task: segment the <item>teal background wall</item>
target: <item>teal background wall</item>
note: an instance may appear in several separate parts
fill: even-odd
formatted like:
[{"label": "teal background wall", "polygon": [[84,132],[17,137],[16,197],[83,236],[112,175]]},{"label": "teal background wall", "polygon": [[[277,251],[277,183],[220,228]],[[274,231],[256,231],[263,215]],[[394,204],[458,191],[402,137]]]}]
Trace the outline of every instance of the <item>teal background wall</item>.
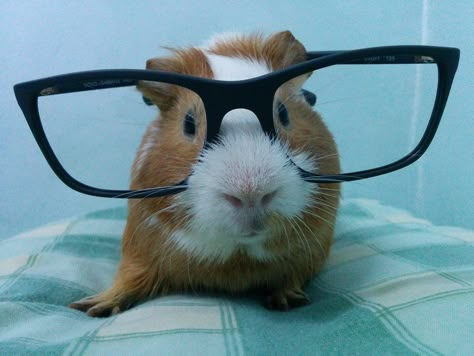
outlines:
[{"label": "teal background wall", "polygon": [[0,6],[0,238],[5,236],[55,220],[100,208],[125,204],[121,201],[86,196],[71,190],[59,181],[47,165],[38,148],[15,101],[12,88],[15,83],[57,74],[83,70],[113,68],[143,68],[146,59],[165,53],[159,46],[182,46],[201,43],[213,33],[225,31],[246,32],[260,30],[266,33],[289,29],[311,50],[349,49],[373,46],[404,44],[425,44],[461,47],[461,62],[439,131],[426,155],[410,167],[392,174],[360,182],[348,183],[344,186],[344,197],[366,197],[409,210],[419,216],[440,224],[474,227],[474,189],[473,185],[474,157],[474,58],[474,3],[470,1],[363,1],[219,1],[209,0],[197,2],[175,1],[18,1],[2,0]]}]

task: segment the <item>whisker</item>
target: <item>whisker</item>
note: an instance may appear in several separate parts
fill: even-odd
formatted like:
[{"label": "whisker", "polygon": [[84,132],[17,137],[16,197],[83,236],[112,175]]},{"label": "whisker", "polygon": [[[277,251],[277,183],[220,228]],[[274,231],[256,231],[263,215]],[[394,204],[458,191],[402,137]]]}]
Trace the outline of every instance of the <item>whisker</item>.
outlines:
[{"label": "whisker", "polygon": [[316,162],[317,162],[321,161],[325,159],[339,156],[339,153],[330,153],[332,154],[327,154],[323,156],[319,156],[315,157]]},{"label": "whisker", "polygon": [[336,202],[332,202],[327,199],[339,199],[339,195],[327,194],[328,193],[324,194],[319,193],[318,196],[316,196],[314,200],[307,205],[306,208],[317,209],[323,207],[327,208],[334,212],[337,210],[337,204],[335,205]]},{"label": "whisker", "polygon": [[319,188],[318,186],[318,190],[329,191],[334,191],[339,192],[340,190],[340,188],[331,188],[324,186],[321,185],[324,184],[331,184],[331,185],[334,183],[320,183]]},{"label": "whisker", "polygon": [[330,191],[323,190],[319,190],[315,195],[319,196],[322,199],[336,199],[340,198],[340,191],[336,190],[328,190]]},{"label": "whisker", "polygon": [[306,226],[310,232],[312,232],[311,231],[304,222],[304,221],[301,217],[297,216],[296,217],[297,221],[300,222],[296,224],[306,245],[308,251],[309,259],[309,267],[311,271],[314,270],[314,264],[312,251],[311,246],[308,239],[306,234],[304,232],[299,223],[300,223]]},{"label": "whisker", "polygon": [[289,100],[299,96],[299,94],[293,93],[292,94],[287,96],[286,98],[281,101],[280,105],[282,105],[286,104]]},{"label": "whisker", "polygon": [[303,232],[298,224],[295,220],[296,216],[288,220],[294,231],[296,236],[300,242],[304,252],[305,252],[305,256],[308,255],[307,257],[309,261],[310,265],[311,268],[312,264],[312,259],[311,254],[310,247],[307,241],[307,240],[304,239]]},{"label": "whisker", "polygon": [[308,213],[309,214],[315,214],[310,210],[308,209],[318,210],[324,213],[325,213],[331,217],[336,217],[337,215],[337,209],[336,209],[332,206],[328,204],[325,204],[321,202],[319,202],[319,204],[307,207],[303,211]]},{"label": "whisker", "polygon": [[330,226],[334,228],[335,227],[335,223],[330,221],[325,218],[324,218],[320,215],[314,212],[305,211],[305,213],[316,218],[321,220],[328,224]]},{"label": "whisker", "polygon": [[317,208],[321,206],[324,206],[332,210],[337,210],[338,202],[340,200],[340,196],[339,194],[327,193],[318,192],[314,197],[313,201],[308,204],[307,205],[308,208]]},{"label": "whisker", "polygon": [[[329,225],[330,226],[334,228],[335,226],[334,222],[329,221],[325,218],[320,215],[320,214],[313,212],[308,211],[304,211],[304,214],[323,221]],[[335,218],[335,215],[332,215],[332,217]],[[332,214],[330,214],[326,212],[329,216],[330,215]]]},{"label": "whisker", "polygon": [[[291,251],[291,245],[289,236],[288,231],[284,223],[283,222],[282,217],[275,216],[273,220],[272,218],[272,226],[275,222],[278,226],[278,228],[277,230],[280,234],[283,233],[283,236],[286,238],[287,242],[287,252],[290,253]],[[283,256],[280,257],[283,258]]]},{"label": "whisker", "polygon": [[[322,254],[325,259],[327,258],[327,255],[321,243],[315,233],[306,223],[303,219],[299,218],[299,219],[301,222],[307,229],[314,238],[321,250]],[[315,267],[313,266],[312,266],[313,268]]]},{"label": "whisker", "polygon": [[351,101],[355,100],[360,101],[360,99],[369,99],[373,100],[373,97],[369,97],[365,95],[361,96],[357,96],[345,97],[334,99],[324,101],[316,104],[316,109],[317,109],[322,106],[329,104],[335,103],[343,101]]},{"label": "whisker", "polygon": [[327,198],[336,199],[340,197],[340,196],[339,192],[331,193],[330,193],[326,191],[320,191],[316,194],[322,199]]}]

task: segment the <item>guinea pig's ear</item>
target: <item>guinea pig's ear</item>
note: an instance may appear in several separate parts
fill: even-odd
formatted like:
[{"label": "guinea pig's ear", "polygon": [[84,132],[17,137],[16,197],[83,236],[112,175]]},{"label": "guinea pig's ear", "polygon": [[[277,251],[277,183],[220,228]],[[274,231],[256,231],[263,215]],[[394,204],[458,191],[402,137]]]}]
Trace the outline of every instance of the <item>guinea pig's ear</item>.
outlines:
[{"label": "guinea pig's ear", "polygon": [[[154,104],[157,105],[160,111],[168,111],[174,104],[178,96],[177,89],[175,85],[160,82],[146,81],[138,81],[137,89],[142,92],[143,96]],[[172,57],[163,57],[159,58],[153,58],[146,61],[146,69],[151,70],[158,70],[168,72],[174,72],[178,73],[181,72],[180,63]]]},{"label": "guinea pig's ear", "polygon": [[[304,61],[307,57],[306,50],[302,43],[297,40],[290,31],[282,31],[284,32],[279,32],[269,37],[266,41],[263,48],[263,53],[273,70],[281,69]],[[304,83],[312,73],[309,73],[295,78],[286,83],[286,87],[292,91],[296,92],[300,91]]]},{"label": "guinea pig's ear", "polygon": [[274,34],[267,39],[264,44],[263,51],[264,55],[271,65],[273,70],[277,70],[303,61],[306,59],[306,49],[293,35],[290,31],[282,31]]}]

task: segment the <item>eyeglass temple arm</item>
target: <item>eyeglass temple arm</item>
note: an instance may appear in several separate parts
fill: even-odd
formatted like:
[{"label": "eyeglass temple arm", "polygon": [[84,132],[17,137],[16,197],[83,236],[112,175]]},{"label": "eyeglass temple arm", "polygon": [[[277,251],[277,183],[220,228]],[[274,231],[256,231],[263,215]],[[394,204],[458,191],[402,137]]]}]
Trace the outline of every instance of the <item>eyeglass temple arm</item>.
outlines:
[{"label": "eyeglass temple arm", "polygon": [[[434,59],[428,56],[412,55],[397,54],[395,55],[379,55],[371,56],[360,58],[343,63],[339,64],[425,64],[434,63]],[[311,51],[307,52],[307,60],[315,59],[346,52],[347,51],[341,50],[334,51]]]}]

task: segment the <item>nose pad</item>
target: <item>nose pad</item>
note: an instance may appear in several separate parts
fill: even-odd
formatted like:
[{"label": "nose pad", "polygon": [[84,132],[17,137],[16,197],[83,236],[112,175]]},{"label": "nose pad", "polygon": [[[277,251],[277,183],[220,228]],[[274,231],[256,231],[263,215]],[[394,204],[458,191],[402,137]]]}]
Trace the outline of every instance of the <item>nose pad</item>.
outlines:
[{"label": "nose pad", "polygon": [[261,125],[259,119],[255,113],[248,109],[238,108],[230,111],[225,114],[222,120],[219,132],[221,135],[225,136],[239,131],[244,132],[262,132],[263,130]]}]

